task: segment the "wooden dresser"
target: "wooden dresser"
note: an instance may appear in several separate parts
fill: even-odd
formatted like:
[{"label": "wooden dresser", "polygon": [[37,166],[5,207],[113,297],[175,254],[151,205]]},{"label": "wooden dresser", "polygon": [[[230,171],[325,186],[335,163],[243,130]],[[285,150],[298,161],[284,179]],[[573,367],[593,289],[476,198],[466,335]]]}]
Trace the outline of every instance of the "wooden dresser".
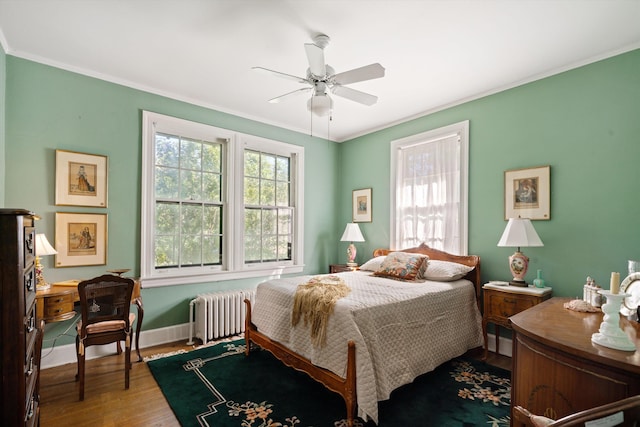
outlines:
[{"label": "wooden dresser", "polygon": [[1,295],[0,304],[2,337],[0,338],[2,357],[2,392],[0,416],[4,426],[39,426],[39,395],[38,384],[42,331],[38,326],[36,310],[35,247],[34,213],[19,209],[0,209],[0,281]]},{"label": "wooden dresser", "polygon": [[[603,318],[603,313],[584,313],[567,310],[562,306],[569,298],[553,298],[509,318],[513,329],[512,406],[519,405],[535,413],[556,419],[573,413],[634,395],[640,394],[640,351],[623,351],[601,346],[591,342],[591,335],[598,331]],[[620,322],[622,328],[636,344],[636,349],[640,348],[640,324],[623,318]]]}]

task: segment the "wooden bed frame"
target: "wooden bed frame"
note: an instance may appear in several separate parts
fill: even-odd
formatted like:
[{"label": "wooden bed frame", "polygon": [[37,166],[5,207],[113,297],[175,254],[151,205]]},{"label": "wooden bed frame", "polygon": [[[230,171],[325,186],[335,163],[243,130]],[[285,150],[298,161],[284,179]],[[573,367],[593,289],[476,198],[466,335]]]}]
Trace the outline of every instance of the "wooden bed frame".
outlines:
[{"label": "wooden bed frame", "polygon": [[[250,355],[251,347],[251,342],[270,352],[287,366],[306,373],[312,378],[322,384],[327,388],[341,395],[345,401],[347,414],[347,423],[349,427],[353,427],[356,416],[357,399],[356,390],[356,376],[355,345],[354,341],[349,341],[347,347],[347,365],[345,379],[328,370],[314,365],[310,360],[303,357],[278,342],[273,340],[259,332],[251,320],[251,304],[250,300],[245,300],[246,308],[245,329],[246,355]],[[475,268],[464,277],[474,283],[477,303],[480,309],[481,282],[480,275],[480,257],[472,255],[466,256],[453,255],[422,244],[418,247],[401,250],[405,252],[418,253],[428,255],[430,259],[455,262]],[[387,249],[376,249],[373,253],[374,257],[386,255],[394,251]]]}]

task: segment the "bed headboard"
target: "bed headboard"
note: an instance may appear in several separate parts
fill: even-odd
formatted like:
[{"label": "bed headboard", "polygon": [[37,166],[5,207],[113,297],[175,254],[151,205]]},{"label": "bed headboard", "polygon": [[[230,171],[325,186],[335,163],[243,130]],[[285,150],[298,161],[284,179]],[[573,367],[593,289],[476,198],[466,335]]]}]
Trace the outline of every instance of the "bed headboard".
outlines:
[{"label": "bed headboard", "polygon": [[427,255],[430,259],[454,262],[473,267],[475,268],[465,276],[465,279],[469,280],[474,283],[476,291],[476,297],[479,302],[482,288],[480,266],[480,257],[475,255],[455,255],[439,250],[431,248],[423,243],[417,247],[398,250],[384,249],[382,248],[374,250],[373,255],[374,257],[386,255],[391,252],[398,251],[413,253],[419,253]]}]

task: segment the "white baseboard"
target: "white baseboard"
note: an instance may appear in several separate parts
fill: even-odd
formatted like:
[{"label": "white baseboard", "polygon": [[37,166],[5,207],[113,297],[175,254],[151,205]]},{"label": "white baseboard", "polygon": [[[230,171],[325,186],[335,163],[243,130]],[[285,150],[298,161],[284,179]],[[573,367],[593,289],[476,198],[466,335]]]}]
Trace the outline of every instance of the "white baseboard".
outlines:
[{"label": "white baseboard", "polygon": [[[143,330],[140,335],[140,347],[143,348],[184,340],[186,344],[189,338],[189,323],[150,330]],[[43,348],[42,352],[41,369],[45,369],[66,364],[77,362],[75,350],[75,343],[70,345],[56,346],[49,348]],[[86,349],[86,358],[87,360],[114,354],[116,353],[116,348],[114,344],[99,346],[91,346]],[[511,339],[500,337],[500,354],[508,357],[512,357],[512,343]],[[488,334],[488,345],[489,351],[495,352],[495,334]],[[137,361],[137,354],[132,351],[132,361]]]},{"label": "white baseboard", "polygon": [[[505,356],[512,357],[512,340],[508,338],[500,337],[500,344],[499,346],[500,354]],[[489,351],[495,352],[495,344],[496,342],[494,334],[488,334],[488,347]]]},{"label": "white baseboard", "polygon": [[[187,342],[189,337],[189,323],[169,327],[150,330],[142,330],[140,336],[140,348],[150,347],[152,346],[184,340]],[[75,344],[68,344],[70,345],[56,346],[42,349],[41,369],[45,369],[66,364],[77,362]],[[86,358],[87,360],[114,354],[116,353],[116,344],[107,344],[109,345],[91,346],[86,349]],[[137,361],[137,355],[132,347],[132,361]]]}]

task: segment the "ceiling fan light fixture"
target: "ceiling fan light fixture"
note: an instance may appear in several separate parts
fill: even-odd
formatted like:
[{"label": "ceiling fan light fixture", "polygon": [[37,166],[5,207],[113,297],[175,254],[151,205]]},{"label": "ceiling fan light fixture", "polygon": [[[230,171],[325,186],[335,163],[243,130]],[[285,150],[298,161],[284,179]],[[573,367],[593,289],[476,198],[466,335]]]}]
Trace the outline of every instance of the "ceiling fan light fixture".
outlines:
[{"label": "ceiling fan light fixture", "polygon": [[333,102],[331,98],[326,94],[319,94],[313,96],[308,100],[307,105],[309,111],[318,116],[322,117],[327,116],[331,113],[333,106]]}]

